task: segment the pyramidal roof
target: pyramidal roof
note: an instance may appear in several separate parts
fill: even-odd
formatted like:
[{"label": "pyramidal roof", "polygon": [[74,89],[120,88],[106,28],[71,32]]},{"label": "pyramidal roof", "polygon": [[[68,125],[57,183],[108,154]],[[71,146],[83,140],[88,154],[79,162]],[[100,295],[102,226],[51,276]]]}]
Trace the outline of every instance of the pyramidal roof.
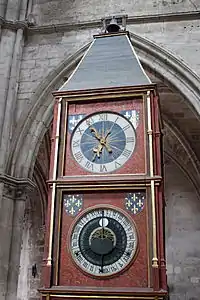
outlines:
[{"label": "pyramidal roof", "polygon": [[117,87],[130,86],[147,85],[152,83],[143,69],[127,33],[120,33],[116,34],[104,35],[95,36],[93,41],[74,71],[66,82],[58,91],[69,91]]}]

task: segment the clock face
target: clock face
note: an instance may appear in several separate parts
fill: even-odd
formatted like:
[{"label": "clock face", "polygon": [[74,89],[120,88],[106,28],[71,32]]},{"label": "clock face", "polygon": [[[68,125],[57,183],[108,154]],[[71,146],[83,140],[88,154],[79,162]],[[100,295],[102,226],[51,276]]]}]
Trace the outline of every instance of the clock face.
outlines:
[{"label": "clock face", "polygon": [[120,211],[110,208],[104,207],[93,209],[83,215],[75,224],[72,230],[70,245],[71,254],[76,264],[84,271],[93,276],[104,277],[116,274],[128,266],[135,255],[137,247],[137,235],[135,226],[129,218]]},{"label": "clock face", "polygon": [[71,149],[73,157],[80,166],[90,172],[99,173],[107,173],[115,171],[124,165],[129,159],[133,153],[136,143],[136,135],[135,130],[130,121],[120,114],[109,112],[100,112],[88,116],[80,122],[74,130],[71,141]]}]

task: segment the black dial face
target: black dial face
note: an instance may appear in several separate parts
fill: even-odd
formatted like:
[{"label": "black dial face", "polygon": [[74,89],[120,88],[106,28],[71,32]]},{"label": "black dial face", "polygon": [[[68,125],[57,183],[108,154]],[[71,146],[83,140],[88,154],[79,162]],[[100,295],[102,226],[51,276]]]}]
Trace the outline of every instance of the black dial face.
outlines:
[{"label": "black dial face", "polygon": [[125,268],[131,261],[135,254],[137,246],[137,236],[135,227],[131,220],[119,211],[111,208],[98,208],[88,212],[77,221],[72,231],[70,246],[73,259],[80,268],[91,275],[100,276],[108,276],[119,272]]}]

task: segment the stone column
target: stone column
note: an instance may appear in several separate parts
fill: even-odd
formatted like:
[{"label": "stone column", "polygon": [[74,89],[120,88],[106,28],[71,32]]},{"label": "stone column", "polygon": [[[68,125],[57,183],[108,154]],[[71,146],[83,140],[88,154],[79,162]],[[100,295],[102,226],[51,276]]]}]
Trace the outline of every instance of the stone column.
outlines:
[{"label": "stone column", "polygon": [[1,100],[0,103],[0,139],[0,166],[2,167],[2,171],[4,171],[5,165],[7,163],[10,144],[13,133],[13,128],[15,120],[16,107],[18,86],[19,77],[22,54],[24,43],[24,31],[26,27],[26,24],[18,22],[15,26],[14,24],[11,29],[3,29],[2,36],[0,46],[0,75],[4,73],[4,76],[1,76],[0,91]]},{"label": "stone column", "polygon": [[13,213],[14,207],[14,203],[15,191],[14,187],[9,185],[9,184],[4,183],[0,185],[3,190],[3,192],[1,201],[0,216],[0,235],[1,239],[0,252],[0,299],[2,300],[6,299],[5,298],[7,287],[7,281],[8,273],[10,248],[12,232]]},{"label": "stone column", "polygon": [[15,123],[18,85],[22,55],[24,44],[24,32],[28,25],[27,26],[26,16],[28,4],[28,0],[0,0],[0,24],[1,28],[0,45],[0,112],[0,171],[5,172],[8,156],[10,144],[12,140]]},{"label": "stone column", "polygon": [[0,254],[0,300],[12,300],[16,299],[17,286],[18,278],[18,273],[20,260],[20,256],[22,237],[22,227],[24,214],[25,202],[31,190],[35,189],[35,185],[28,179],[19,179],[11,177],[7,175],[0,175],[0,179],[3,184],[3,190],[1,202],[0,217],[0,235],[1,239]]}]

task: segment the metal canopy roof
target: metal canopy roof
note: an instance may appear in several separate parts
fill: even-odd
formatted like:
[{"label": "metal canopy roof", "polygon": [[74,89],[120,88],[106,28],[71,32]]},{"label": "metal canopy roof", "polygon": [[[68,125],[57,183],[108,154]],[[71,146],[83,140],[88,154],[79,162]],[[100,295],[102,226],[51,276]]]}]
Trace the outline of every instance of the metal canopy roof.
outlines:
[{"label": "metal canopy roof", "polygon": [[90,89],[106,88],[128,86],[147,85],[151,83],[151,81],[145,73],[136,54],[127,34],[123,33],[118,33],[120,34],[96,36],[75,70],[64,85],[58,91],[70,91]]}]

